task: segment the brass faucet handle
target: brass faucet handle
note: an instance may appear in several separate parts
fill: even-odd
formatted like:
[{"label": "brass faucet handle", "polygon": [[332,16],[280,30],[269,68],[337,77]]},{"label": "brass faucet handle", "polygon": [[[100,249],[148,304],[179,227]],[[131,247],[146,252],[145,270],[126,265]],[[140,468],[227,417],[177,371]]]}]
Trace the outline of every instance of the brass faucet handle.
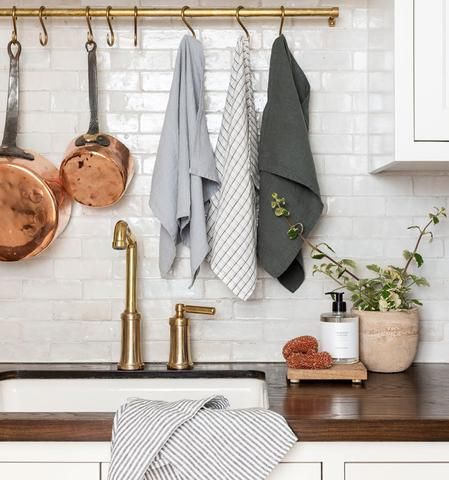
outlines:
[{"label": "brass faucet handle", "polygon": [[214,307],[210,307],[176,304],[176,311],[175,316],[169,319],[170,329],[170,347],[169,360],[167,364],[168,369],[185,370],[193,368],[193,362],[191,358],[190,337],[189,326],[190,322],[189,318],[184,316],[184,313],[215,315],[216,310]]},{"label": "brass faucet handle", "polygon": [[184,308],[184,312],[189,313],[195,314],[214,315],[216,312],[216,308],[214,307],[194,306],[192,305],[185,305]]},{"label": "brass faucet handle", "polygon": [[180,304],[176,304],[175,311],[176,309],[176,317],[178,318],[182,318],[184,317],[184,313],[203,314],[210,315],[214,315],[216,311],[215,307],[209,307],[189,305]]}]

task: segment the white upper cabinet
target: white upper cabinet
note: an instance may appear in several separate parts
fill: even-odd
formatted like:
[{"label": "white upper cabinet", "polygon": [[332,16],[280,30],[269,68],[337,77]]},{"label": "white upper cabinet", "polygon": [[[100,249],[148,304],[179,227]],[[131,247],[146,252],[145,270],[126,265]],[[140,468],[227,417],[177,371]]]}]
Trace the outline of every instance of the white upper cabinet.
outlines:
[{"label": "white upper cabinet", "polygon": [[414,111],[415,133],[414,138],[416,142],[449,142],[449,17],[449,7],[446,0],[415,0],[414,7],[414,101],[415,106]]},{"label": "white upper cabinet", "polygon": [[[369,98],[370,152],[371,166],[374,173],[389,170],[449,170],[449,3],[445,0],[395,0],[393,12],[393,4],[384,0],[373,0],[373,8],[369,31]],[[391,9],[391,22],[388,21],[388,11],[383,19],[379,16],[380,8]],[[379,78],[385,79],[383,92],[379,87]],[[382,129],[382,125],[389,126],[389,130]],[[389,74],[392,81],[389,85]]]}]

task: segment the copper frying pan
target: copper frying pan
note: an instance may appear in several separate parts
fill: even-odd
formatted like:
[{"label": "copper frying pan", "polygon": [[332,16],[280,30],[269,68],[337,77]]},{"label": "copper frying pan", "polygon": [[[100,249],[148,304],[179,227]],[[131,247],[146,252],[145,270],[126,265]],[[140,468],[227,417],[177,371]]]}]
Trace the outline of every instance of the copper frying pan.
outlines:
[{"label": "copper frying pan", "polygon": [[9,84],[4,136],[0,150],[0,261],[16,261],[36,256],[48,247],[53,240],[64,230],[70,218],[71,210],[71,200],[65,192],[59,180],[58,169],[48,160],[40,154],[19,148],[16,144],[19,105],[19,60],[21,52],[21,45],[17,40],[9,41],[7,48],[10,60]]},{"label": "copper frying pan", "polygon": [[128,149],[124,144],[112,136],[99,132],[97,86],[96,43],[91,39],[86,42],[86,49],[88,53],[88,67],[89,85],[90,123],[87,133],[75,139],[69,146],[60,168],[60,178],[66,190],[77,202],[90,207],[108,207],[121,199],[134,173],[134,167],[132,158]]}]

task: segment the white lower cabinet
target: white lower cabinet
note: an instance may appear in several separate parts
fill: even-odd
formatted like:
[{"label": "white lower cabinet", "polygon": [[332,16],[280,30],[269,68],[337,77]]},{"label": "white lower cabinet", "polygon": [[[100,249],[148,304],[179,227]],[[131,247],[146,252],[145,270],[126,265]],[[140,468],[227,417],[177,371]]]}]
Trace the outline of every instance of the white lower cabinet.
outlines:
[{"label": "white lower cabinet", "polygon": [[[268,478],[267,480],[292,480],[296,479],[305,480],[322,480],[321,469],[321,463],[284,463],[277,466]],[[107,480],[108,467],[109,463],[103,463],[101,466],[101,480]]]},{"label": "white lower cabinet", "polygon": [[449,463],[399,463],[393,462],[391,463],[346,463],[345,468],[345,480],[380,480],[422,480],[426,478],[430,480],[449,480]]},{"label": "white lower cabinet", "polygon": [[[449,480],[449,442],[299,442],[290,451],[273,471],[267,480]],[[0,442],[0,480],[106,480],[110,459],[110,443],[104,442]]]},{"label": "white lower cabinet", "polygon": [[33,462],[28,463],[6,462],[0,464],[0,479],[9,480],[95,480],[99,480],[100,471],[98,463],[49,463],[45,462],[41,463]]},{"label": "white lower cabinet", "polygon": [[322,480],[321,467],[321,463],[284,463],[277,466],[268,478],[267,480],[296,480],[294,479],[303,480]]}]

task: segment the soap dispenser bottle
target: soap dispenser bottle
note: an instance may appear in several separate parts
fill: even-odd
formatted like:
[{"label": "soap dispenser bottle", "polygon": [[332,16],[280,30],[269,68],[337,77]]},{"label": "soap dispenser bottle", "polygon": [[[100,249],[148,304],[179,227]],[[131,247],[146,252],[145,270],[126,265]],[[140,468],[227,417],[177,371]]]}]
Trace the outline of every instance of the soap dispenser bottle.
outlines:
[{"label": "soap dispenser bottle", "polygon": [[169,359],[167,364],[167,368],[173,370],[187,370],[192,369],[194,364],[191,357],[190,340],[190,323],[189,319],[184,313],[215,315],[215,307],[210,307],[196,306],[180,304],[176,304],[175,315],[169,319],[170,331],[170,348]]},{"label": "soap dispenser bottle", "polygon": [[334,364],[351,364],[359,362],[359,317],[355,314],[346,312],[346,303],[343,298],[343,292],[327,292],[326,295],[331,295],[333,299],[332,308],[332,312],[322,314],[320,318],[320,346],[321,350],[326,351],[331,355]]}]

